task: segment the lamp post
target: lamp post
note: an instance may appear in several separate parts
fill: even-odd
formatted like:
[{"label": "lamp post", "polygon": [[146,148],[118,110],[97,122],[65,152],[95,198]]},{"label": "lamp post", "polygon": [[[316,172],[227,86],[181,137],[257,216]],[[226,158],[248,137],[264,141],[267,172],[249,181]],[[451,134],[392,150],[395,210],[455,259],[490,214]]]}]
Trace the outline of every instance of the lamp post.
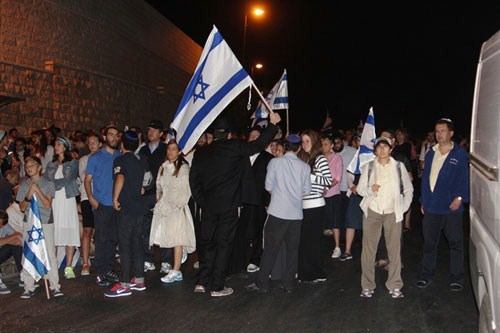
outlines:
[{"label": "lamp post", "polygon": [[242,62],[244,67],[245,65],[246,37],[247,33],[248,21],[248,14],[250,13],[255,16],[257,17],[261,16],[265,13],[263,9],[260,7],[252,7],[250,11],[246,10],[245,9],[244,26],[243,36],[242,57]]}]

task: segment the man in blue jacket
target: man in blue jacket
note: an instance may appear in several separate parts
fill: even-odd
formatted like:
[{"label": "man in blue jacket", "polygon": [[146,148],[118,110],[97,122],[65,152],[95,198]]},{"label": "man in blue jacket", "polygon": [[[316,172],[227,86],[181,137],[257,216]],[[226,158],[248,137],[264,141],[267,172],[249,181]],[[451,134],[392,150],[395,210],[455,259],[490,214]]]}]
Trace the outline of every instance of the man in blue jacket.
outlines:
[{"label": "man in blue jacket", "polygon": [[437,249],[442,229],[448,241],[450,253],[450,282],[449,286],[451,291],[462,291],[465,276],[464,263],[463,214],[464,208],[463,204],[469,200],[469,167],[468,154],[465,149],[451,141],[454,134],[454,125],[450,119],[442,118],[435,123],[435,131],[438,144],[431,148],[425,157],[425,166],[421,181],[421,210],[424,215],[422,223],[424,240],[423,251],[423,266],[420,278],[417,282],[417,287],[426,288],[434,279],[437,256]]}]

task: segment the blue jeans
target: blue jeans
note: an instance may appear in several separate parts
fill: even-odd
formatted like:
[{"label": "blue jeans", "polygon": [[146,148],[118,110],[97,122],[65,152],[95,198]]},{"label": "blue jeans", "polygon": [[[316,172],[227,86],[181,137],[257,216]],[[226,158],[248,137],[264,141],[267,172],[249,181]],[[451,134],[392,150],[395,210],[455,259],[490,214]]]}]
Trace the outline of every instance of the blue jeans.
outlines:
[{"label": "blue jeans", "polygon": [[[22,256],[22,246],[8,244],[0,247],[0,264],[1,264],[8,260],[11,256],[14,258],[18,272],[20,273],[22,270],[22,266],[21,262]],[[0,268],[0,272],[1,274],[1,270]]]},{"label": "blue jeans", "polygon": [[437,258],[437,250],[442,229],[448,242],[450,253],[450,283],[464,283],[465,271],[464,267],[463,222],[463,218],[462,213],[443,215],[438,214],[426,213],[423,218],[422,225],[424,241],[423,250],[423,266],[421,278],[428,281],[432,281],[435,275]]}]

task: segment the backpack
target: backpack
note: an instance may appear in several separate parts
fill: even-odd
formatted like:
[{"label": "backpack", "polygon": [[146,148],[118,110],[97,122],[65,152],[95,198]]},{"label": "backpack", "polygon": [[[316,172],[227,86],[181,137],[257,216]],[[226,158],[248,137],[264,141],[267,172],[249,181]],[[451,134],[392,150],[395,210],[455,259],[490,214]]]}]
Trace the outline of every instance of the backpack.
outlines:
[{"label": "backpack", "polygon": [[[401,162],[397,161],[397,167],[399,179],[400,190],[400,194],[403,195],[404,195],[404,186],[402,180],[401,168],[400,166]],[[370,161],[369,163],[368,172],[368,180],[367,185],[369,182],[370,178],[374,161]]]}]

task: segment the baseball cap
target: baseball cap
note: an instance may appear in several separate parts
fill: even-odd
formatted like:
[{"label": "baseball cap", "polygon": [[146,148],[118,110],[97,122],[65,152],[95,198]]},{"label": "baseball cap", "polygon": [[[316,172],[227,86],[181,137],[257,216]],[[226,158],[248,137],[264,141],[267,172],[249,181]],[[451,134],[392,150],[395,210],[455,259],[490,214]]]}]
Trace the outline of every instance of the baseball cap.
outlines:
[{"label": "baseball cap", "polygon": [[164,129],[163,123],[159,120],[158,119],[155,119],[151,120],[148,127],[160,130],[161,131],[165,130]]},{"label": "baseball cap", "polygon": [[392,148],[392,144],[391,139],[384,137],[380,137],[375,141],[374,148],[375,148],[381,143],[385,143],[387,145],[391,148]]}]

